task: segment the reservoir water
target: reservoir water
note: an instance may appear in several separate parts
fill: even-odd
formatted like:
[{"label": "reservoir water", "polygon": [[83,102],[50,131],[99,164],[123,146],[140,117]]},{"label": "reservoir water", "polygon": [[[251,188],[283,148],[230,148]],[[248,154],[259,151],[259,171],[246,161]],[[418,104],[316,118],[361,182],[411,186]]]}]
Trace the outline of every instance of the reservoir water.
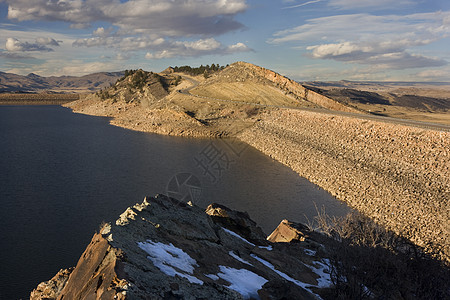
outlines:
[{"label": "reservoir water", "polygon": [[[204,207],[213,202],[224,204],[231,208],[249,212],[250,216],[269,234],[283,218],[303,222],[307,216],[311,220],[316,214],[316,207],[324,206],[330,215],[341,216],[349,212],[349,208],[288,168],[252,148],[232,140],[189,139],[136,132],[109,125],[109,119],[76,114],[59,106],[0,106],[0,299],[27,299],[31,290],[40,282],[48,280],[62,268],[75,266],[80,256],[102,221],[114,221],[127,207],[143,200],[144,196],[153,196],[158,193],[175,193],[192,198],[196,204]],[[183,179],[192,178],[188,185],[183,185]]]}]

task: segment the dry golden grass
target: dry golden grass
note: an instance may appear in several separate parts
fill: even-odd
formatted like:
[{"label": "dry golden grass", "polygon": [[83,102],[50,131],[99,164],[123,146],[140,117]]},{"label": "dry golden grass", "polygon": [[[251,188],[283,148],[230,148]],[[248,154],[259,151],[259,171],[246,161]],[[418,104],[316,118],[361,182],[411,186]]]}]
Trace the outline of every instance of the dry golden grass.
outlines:
[{"label": "dry golden grass", "polygon": [[280,90],[274,87],[257,83],[247,82],[223,82],[215,84],[210,84],[206,86],[198,86],[190,92],[195,95],[226,100],[240,101],[268,105],[295,107],[300,107],[299,102],[291,97],[286,95]]}]

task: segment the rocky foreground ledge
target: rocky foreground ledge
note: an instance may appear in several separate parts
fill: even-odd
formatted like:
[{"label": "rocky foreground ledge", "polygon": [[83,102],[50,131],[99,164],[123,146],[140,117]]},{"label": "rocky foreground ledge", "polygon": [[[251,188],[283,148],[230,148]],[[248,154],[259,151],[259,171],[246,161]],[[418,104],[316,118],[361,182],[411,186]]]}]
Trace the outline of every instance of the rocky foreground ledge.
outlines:
[{"label": "rocky foreground ledge", "polygon": [[30,299],[319,299],[321,294],[331,285],[324,246],[314,240],[315,232],[308,232],[306,227],[285,221],[267,238],[246,213],[233,211],[221,205],[211,204],[206,210],[163,196],[159,195],[127,209],[114,224],[106,224],[92,239],[75,268],[61,271],[49,281],[41,283],[31,294]]},{"label": "rocky foreground ledge", "polygon": [[350,215],[331,227],[322,222],[328,217],[320,215],[316,218],[322,230],[318,232],[301,224],[283,220],[273,233],[267,237],[247,213],[239,212],[217,204],[211,204],[205,210],[190,203],[185,203],[159,194],[127,209],[114,224],[106,224],[96,233],[75,267],[58,272],[51,280],[41,283],[31,294],[29,299],[249,299],[450,299],[450,269],[439,261],[421,256],[419,249],[402,238],[384,230],[362,215]]}]

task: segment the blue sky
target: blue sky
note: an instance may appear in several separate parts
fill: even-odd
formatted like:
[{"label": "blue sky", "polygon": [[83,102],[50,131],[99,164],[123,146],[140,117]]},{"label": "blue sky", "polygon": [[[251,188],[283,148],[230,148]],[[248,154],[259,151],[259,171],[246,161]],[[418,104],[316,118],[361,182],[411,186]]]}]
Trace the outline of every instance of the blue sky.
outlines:
[{"label": "blue sky", "polygon": [[224,65],[237,61],[246,61],[271,69],[296,80],[341,80],[412,81],[450,81],[450,1],[444,0],[204,0],[0,0],[0,71],[25,75],[32,72],[43,76],[58,75],[82,75],[95,72],[142,68],[146,70],[160,71],[171,65],[194,65],[217,63]]}]

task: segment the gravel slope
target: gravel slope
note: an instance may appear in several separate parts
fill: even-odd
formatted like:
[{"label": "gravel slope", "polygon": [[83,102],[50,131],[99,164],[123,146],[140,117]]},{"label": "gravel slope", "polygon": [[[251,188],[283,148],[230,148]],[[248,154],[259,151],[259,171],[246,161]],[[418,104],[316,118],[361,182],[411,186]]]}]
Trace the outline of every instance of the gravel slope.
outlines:
[{"label": "gravel slope", "polygon": [[284,109],[280,109],[265,113],[257,124],[243,132],[238,138],[266,154],[290,167],[301,175],[320,186],[358,210],[398,233],[406,236],[429,252],[433,252],[441,258],[450,261],[449,216],[450,172],[449,167],[450,133],[357,119]]}]

